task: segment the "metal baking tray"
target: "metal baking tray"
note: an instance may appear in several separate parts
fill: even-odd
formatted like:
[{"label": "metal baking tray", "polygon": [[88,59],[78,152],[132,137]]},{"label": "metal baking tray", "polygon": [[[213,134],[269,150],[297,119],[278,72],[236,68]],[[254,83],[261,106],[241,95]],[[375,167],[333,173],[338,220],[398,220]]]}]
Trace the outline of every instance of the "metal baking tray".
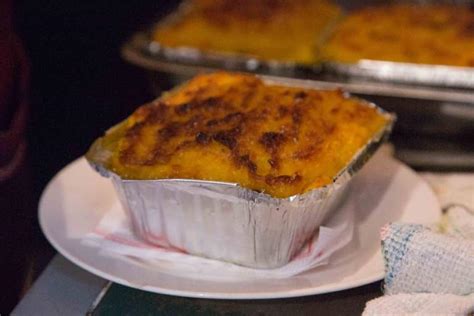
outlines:
[{"label": "metal baking tray", "polygon": [[[382,81],[389,83],[398,83],[415,85],[470,89],[474,88],[474,68],[439,65],[432,65],[405,63],[377,60],[362,60],[354,64],[348,64],[322,60],[319,64],[304,65],[293,62],[285,62],[273,60],[261,60],[243,55],[228,53],[210,53],[191,48],[175,48],[165,47],[152,40],[151,33],[154,26],[144,31],[136,33],[122,46],[122,55],[127,61],[145,68],[151,68],[169,73],[198,72],[218,69],[222,69],[296,78],[321,78],[320,74],[341,76],[340,81],[361,78],[368,79],[375,83]],[[370,5],[385,3],[381,1],[373,0],[371,1],[335,1],[348,13],[355,9]],[[417,3],[438,3],[467,4],[471,1],[417,1],[413,0],[404,2]],[[338,21],[334,21],[328,24],[328,29],[321,36],[326,37],[330,34],[330,30]],[[174,19],[177,12],[164,19]],[[182,5],[187,5],[185,0]]]},{"label": "metal baking tray", "polygon": [[[331,184],[310,191],[304,194],[283,198],[275,198],[267,194],[244,188],[235,183],[184,179],[140,180],[131,180],[123,179],[99,164],[92,162],[92,166],[103,175],[111,178],[120,200],[131,220],[135,233],[148,242],[162,246],[171,246],[191,254],[230,262],[254,268],[273,268],[285,265],[314,234],[327,216],[341,203],[351,178],[366,162],[389,135],[395,119],[394,115],[377,108],[380,114],[387,118],[387,123],[372,139],[355,154],[353,158],[334,178]],[[265,82],[271,84],[285,84],[284,78],[274,81],[263,78]],[[313,89],[321,89],[318,85],[307,81],[304,88]],[[366,102],[367,106],[376,107],[374,104]],[[291,82],[286,82],[290,86],[296,86]]]}]

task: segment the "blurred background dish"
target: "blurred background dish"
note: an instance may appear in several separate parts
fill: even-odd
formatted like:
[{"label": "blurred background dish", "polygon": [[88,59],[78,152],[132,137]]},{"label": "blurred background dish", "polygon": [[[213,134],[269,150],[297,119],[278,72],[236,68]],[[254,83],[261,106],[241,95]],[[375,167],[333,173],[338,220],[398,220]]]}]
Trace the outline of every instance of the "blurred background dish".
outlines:
[{"label": "blurred background dish", "polygon": [[[163,77],[169,87],[188,79],[197,73],[213,71],[220,68],[318,81],[329,88],[341,88],[381,105],[385,109],[396,112],[399,118],[393,137],[398,157],[417,168],[436,168],[445,170],[474,168],[474,146],[472,140],[474,136],[474,68],[468,67],[474,50],[468,49],[473,45],[470,28],[474,21],[474,14],[465,1],[431,1],[427,2],[408,1],[403,4],[389,5],[380,1],[335,1],[334,6],[338,5],[347,16],[328,20],[325,33],[318,41],[319,50],[335,59],[324,62],[322,69],[319,62],[309,66],[303,63],[265,63],[245,55],[239,55],[237,47],[233,48],[234,53],[217,57],[197,47],[198,54],[178,54],[175,50],[163,54],[163,46],[159,45],[155,26],[136,34],[122,46],[122,56],[128,61],[147,71],[154,92],[157,97],[163,90]],[[369,52],[367,56],[347,52],[344,41],[335,39],[351,37],[350,43],[357,41],[361,32],[367,35],[360,43]],[[373,34],[388,34],[385,39],[389,46],[397,46],[398,50],[393,51]],[[385,22],[374,25],[366,20],[372,16]],[[437,28],[450,24],[441,36],[437,36]],[[359,32],[356,28],[346,31],[353,23],[364,30]],[[437,54],[438,49],[447,50],[447,54]],[[453,50],[446,48],[448,42],[453,44]],[[395,14],[379,13],[392,10]],[[409,30],[416,26],[412,36]],[[423,19],[417,19],[417,15],[424,15]],[[183,30],[175,27],[174,33]],[[378,60],[358,59],[368,57]],[[229,39],[236,35],[229,32]],[[415,52],[410,60],[410,51]],[[321,33],[315,33],[315,37],[319,37]],[[256,39],[249,37],[248,42]]]}]

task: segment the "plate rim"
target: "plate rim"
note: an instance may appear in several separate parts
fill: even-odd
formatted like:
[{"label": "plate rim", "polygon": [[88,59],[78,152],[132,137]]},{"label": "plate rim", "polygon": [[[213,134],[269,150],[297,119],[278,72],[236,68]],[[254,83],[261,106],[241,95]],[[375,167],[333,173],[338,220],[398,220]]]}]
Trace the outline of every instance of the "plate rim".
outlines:
[{"label": "plate rim", "polygon": [[[342,281],[336,284],[319,286],[308,286],[303,288],[279,291],[257,292],[250,292],[252,291],[234,293],[203,291],[199,291],[171,289],[154,285],[139,286],[121,277],[118,277],[95,267],[83,261],[81,258],[74,255],[53,238],[54,233],[51,233],[45,220],[46,215],[44,215],[46,211],[45,201],[52,189],[53,184],[71,169],[85,160],[85,157],[79,157],[69,163],[64,167],[48,182],[41,195],[38,206],[38,215],[39,225],[45,237],[52,246],[64,257],[81,268],[99,277],[122,285],[149,292],[154,293],[184,297],[212,299],[233,299],[237,300],[254,299],[274,299],[299,297],[337,292],[369,284],[384,279],[384,270],[375,272],[369,277],[359,279],[350,281]],[[435,198],[436,196],[426,181],[412,169],[402,162],[392,157],[392,161],[419,179],[421,183],[429,189]],[[369,256],[365,262],[369,262],[374,259],[375,253]],[[436,199],[439,211],[439,215],[441,215],[439,201]],[[182,277],[187,280],[190,277]]]}]

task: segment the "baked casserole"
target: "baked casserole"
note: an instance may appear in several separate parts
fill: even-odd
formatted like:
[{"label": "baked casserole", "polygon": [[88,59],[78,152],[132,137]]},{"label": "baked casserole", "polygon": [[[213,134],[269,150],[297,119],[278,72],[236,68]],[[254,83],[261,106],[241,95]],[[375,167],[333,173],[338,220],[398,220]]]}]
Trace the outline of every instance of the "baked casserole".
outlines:
[{"label": "baked casserole", "polygon": [[266,193],[273,197],[284,198],[304,193],[331,183],[338,174],[369,141],[386,126],[389,119],[368,103],[348,96],[340,90],[328,91],[299,88],[266,83],[256,76],[245,74],[219,72],[212,74],[200,75],[156,100],[139,108],[127,119],[111,129],[94,143],[87,155],[88,160],[102,165],[124,179],[196,179],[236,183],[245,188]]},{"label": "baked casserole", "polygon": [[441,64],[446,65],[474,67],[474,12],[467,7],[436,4],[402,4],[398,3],[369,7],[351,13],[335,28],[324,48],[328,60],[346,63],[354,63],[363,59],[428,64]]},{"label": "baked casserole", "polygon": [[313,63],[317,60],[317,46],[319,38],[330,22],[339,15],[340,8],[328,0],[220,0],[187,0],[180,8],[178,12],[159,24],[154,31],[152,36],[155,41],[168,48],[191,48],[210,53],[229,53],[252,56],[262,60],[272,60],[296,62],[304,64]]}]

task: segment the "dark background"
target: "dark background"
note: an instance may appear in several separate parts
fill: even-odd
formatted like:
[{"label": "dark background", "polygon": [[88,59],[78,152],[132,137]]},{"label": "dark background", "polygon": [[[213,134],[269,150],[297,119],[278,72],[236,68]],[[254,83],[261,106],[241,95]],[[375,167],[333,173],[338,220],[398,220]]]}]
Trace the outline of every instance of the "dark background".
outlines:
[{"label": "dark background", "polygon": [[56,172],[70,161],[84,154],[91,142],[107,128],[127,116],[133,109],[151,98],[145,74],[139,69],[124,62],[120,56],[120,46],[133,32],[147,25],[169,11],[176,5],[176,1],[145,0],[136,2],[102,1],[65,1],[25,1],[16,3],[16,15],[17,29],[24,42],[31,64],[31,111],[29,137],[35,186],[41,190],[47,180]]},{"label": "dark background", "polygon": [[0,277],[3,287],[0,303],[0,314],[7,314],[27,290],[55,253],[41,233],[37,219],[37,206],[42,191],[50,179],[68,163],[84,154],[93,140],[102,134],[106,129],[127,116],[136,107],[152,98],[147,78],[143,71],[124,62],[120,56],[120,47],[133,32],[146,26],[174,8],[178,1],[146,0],[137,2],[123,1],[62,1],[58,0],[32,1],[12,1],[15,30],[22,40],[31,66],[30,111],[27,134],[28,144],[28,159],[14,178],[0,186],[0,208],[2,212],[0,259]]}]

